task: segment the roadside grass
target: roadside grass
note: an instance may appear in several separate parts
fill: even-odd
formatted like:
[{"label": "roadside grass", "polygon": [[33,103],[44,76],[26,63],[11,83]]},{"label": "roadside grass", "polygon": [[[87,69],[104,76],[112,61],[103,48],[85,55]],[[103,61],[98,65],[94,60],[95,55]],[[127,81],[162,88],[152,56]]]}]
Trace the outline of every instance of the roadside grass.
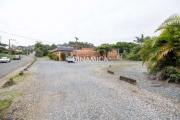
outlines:
[{"label": "roadside grass", "polygon": [[[13,98],[6,99],[8,98],[5,99],[1,101],[0,102],[0,112],[5,109],[9,107],[11,105],[12,99]],[[0,113],[0,115],[1,115],[1,114]]]},{"label": "roadside grass", "polygon": [[0,58],[6,56],[7,56],[7,54],[1,53],[0,54]]},{"label": "roadside grass", "polygon": [[[11,78],[13,78],[14,84],[11,85],[11,86],[16,84],[23,79],[18,79],[21,77],[25,77],[31,75],[30,73],[24,73],[23,75],[19,75],[19,73],[14,75],[6,77],[3,81],[6,81],[10,79]],[[0,88],[0,89],[3,88],[3,84]]]},{"label": "roadside grass", "polygon": [[41,56],[43,57],[38,57],[41,58],[50,58],[47,56]]},{"label": "roadside grass", "polygon": [[[9,92],[5,92],[4,95],[4,99],[0,101],[0,112],[5,109],[9,107],[10,106],[13,99],[20,94],[21,93],[19,93],[15,91],[11,91]],[[1,114],[0,113],[0,115],[1,115]]]},{"label": "roadside grass", "polygon": [[12,60],[14,60],[14,55],[11,55],[10,58]]},{"label": "roadside grass", "polygon": [[102,68],[102,70],[108,70],[108,69],[112,70],[116,70],[123,67],[127,67],[132,66],[132,65],[131,61],[116,61],[111,64],[108,64],[108,65]]},{"label": "roadside grass", "polygon": [[23,91],[26,87],[24,86],[16,86],[14,85],[18,85],[19,82],[23,81],[25,77],[31,75],[30,73],[25,73],[22,75],[17,74],[10,76],[6,77],[5,80],[10,80],[8,79],[13,78],[13,81],[16,83],[12,85],[16,87],[10,88],[12,86],[9,86],[5,88],[2,87],[4,86],[1,86],[0,91],[1,94],[0,95],[1,99],[0,97],[0,119],[1,117],[4,113],[2,111],[10,107],[12,102],[17,96],[21,95]]}]

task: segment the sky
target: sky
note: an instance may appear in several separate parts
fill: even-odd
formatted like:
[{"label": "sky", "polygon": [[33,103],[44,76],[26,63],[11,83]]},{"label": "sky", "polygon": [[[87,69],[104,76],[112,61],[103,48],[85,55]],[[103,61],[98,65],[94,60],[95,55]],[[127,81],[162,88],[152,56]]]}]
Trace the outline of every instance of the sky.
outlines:
[{"label": "sky", "polygon": [[[117,42],[133,42],[137,36],[140,37],[142,33],[145,36],[157,36],[160,32],[154,33],[155,29],[166,19],[173,14],[180,13],[180,0],[0,0],[0,30],[1,42],[8,44],[9,39],[14,39],[17,41],[11,41],[11,44],[18,45],[32,45],[36,43],[36,41],[40,41],[45,44],[60,44],[67,43],[70,41],[75,41],[75,37],[78,37],[80,42],[87,42],[92,43],[97,46],[103,43],[107,43],[114,44]],[[29,39],[9,34],[3,33],[5,32],[15,34],[31,38],[35,39]]]}]

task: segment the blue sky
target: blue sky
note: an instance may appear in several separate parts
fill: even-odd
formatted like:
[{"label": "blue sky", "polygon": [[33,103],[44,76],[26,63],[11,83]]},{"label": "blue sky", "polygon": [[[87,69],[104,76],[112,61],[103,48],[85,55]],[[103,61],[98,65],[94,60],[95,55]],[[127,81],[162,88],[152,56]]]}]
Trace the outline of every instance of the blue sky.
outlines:
[{"label": "blue sky", "polygon": [[[20,35],[37,39],[41,40],[45,44],[62,44],[69,41],[75,41],[75,37],[79,37],[79,41],[89,42],[95,45],[99,45],[102,43],[115,43],[121,41],[132,42],[136,36],[140,36],[142,33],[146,36],[155,36],[160,33],[154,33],[155,29],[167,18],[171,15],[175,13],[180,13],[180,0],[0,0],[0,31],[4,31]],[[4,43],[8,43],[8,39],[16,39],[18,45],[30,45],[34,44],[36,40],[27,39],[7,34],[0,32],[1,40]]]}]

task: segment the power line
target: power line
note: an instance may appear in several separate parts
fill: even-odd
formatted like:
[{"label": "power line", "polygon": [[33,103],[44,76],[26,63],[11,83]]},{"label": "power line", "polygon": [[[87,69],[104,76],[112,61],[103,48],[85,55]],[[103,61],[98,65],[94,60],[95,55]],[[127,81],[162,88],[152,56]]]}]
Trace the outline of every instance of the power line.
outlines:
[{"label": "power line", "polygon": [[[50,43],[54,43],[52,42],[42,40],[29,37],[24,36],[11,33],[3,31],[0,31],[0,32],[12,35],[24,38],[30,39],[36,41],[41,41]],[[1,38],[1,35],[0,37]],[[1,40],[2,39],[0,39],[0,40]]]}]

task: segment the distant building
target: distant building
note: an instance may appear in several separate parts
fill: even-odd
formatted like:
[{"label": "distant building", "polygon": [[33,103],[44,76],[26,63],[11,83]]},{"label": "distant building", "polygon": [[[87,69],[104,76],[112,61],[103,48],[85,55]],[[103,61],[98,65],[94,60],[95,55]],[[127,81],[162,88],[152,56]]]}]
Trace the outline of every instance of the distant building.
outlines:
[{"label": "distant building", "polygon": [[[59,57],[59,61],[63,61],[62,60],[60,56],[61,53],[65,53],[67,57],[68,56],[73,56],[85,58],[85,59],[88,58],[90,59],[92,57],[100,57],[100,53],[95,51],[94,48],[95,47],[86,47],[78,46],[72,45],[74,46],[59,46],[56,48],[50,51],[50,52],[58,55]],[[108,53],[107,59],[110,60],[118,60],[119,58],[119,50],[117,49],[113,49],[112,51]],[[103,56],[105,59],[105,54]]]}]

